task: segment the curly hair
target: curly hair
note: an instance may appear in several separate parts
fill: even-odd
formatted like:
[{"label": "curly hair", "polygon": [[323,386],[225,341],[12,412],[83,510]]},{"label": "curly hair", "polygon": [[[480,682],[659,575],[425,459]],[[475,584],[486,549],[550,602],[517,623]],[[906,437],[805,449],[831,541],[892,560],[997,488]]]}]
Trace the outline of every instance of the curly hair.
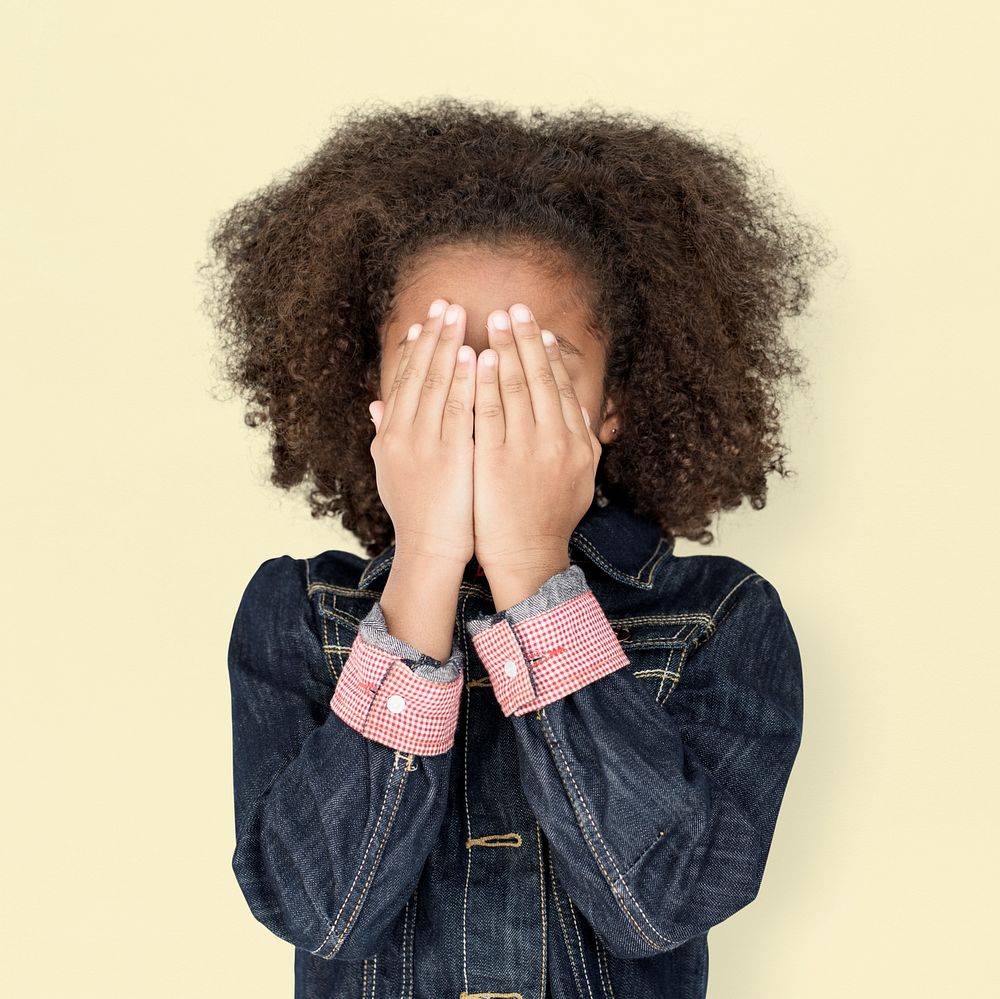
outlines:
[{"label": "curly hair", "polygon": [[709,544],[711,516],[749,500],[755,510],[765,506],[768,473],[789,474],[781,434],[786,378],[803,385],[804,360],[784,335],[783,319],[803,312],[812,292],[811,275],[832,257],[818,227],[792,213],[741,153],[678,127],[631,112],[611,113],[591,105],[556,114],[533,107],[525,117],[516,110],[444,97],[420,104],[350,110],[320,148],[292,171],[237,203],[212,224],[205,305],[220,333],[222,376],[245,397],[247,426],[270,425],[271,483],[287,490],[305,481],[313,516],[337,515],[371,555],[390,544],[394,530],[378,496],[370,447],[373,431],[367,404],[378,395],[382,324],[392,311],[395,282],[414,259],[438,246],[470,242],[559,253],[590,290],[593,325],[606,339],[605,393],[615,392],[621,416],[619,440],[603,450],[596,480],[604,493],[660,523],[663,533]]}]

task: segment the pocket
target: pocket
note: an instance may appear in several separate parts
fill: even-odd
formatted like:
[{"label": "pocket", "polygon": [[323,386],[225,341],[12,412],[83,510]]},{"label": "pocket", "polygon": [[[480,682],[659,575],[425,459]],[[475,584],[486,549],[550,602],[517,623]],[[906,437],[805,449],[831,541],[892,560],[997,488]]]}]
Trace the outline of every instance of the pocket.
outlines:
[{"label": "pocket", "polygon": [[360,622],[369,612],[379,597],[378,593],[346,587],[324,582],[313,582],[308,588],[320,628],[323,648],[335,687],[359,631]]},{"label": "pocket", "polygon": [[686,656],[708,636],[712,628],[712,616],[708,613],[655,614],[617,617],[610,620],[614,632],[630,661],[629,668],[634,676],[647,687],[655,703],[664,704],[680,681]]}]

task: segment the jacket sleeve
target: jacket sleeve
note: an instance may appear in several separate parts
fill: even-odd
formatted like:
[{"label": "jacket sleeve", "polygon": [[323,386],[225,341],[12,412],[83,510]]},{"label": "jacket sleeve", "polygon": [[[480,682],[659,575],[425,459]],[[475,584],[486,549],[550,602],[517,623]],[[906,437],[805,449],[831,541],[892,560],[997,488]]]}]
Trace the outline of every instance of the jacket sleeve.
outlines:
[{"label": "jacket sleeve", "polygon": [[754,572],[743,578],[719,604],[700,644],[688,651],[680,679],[668,702],[658,703],[631,670],[620,668],[630,662],[578,564],[544,582],[537,593],[504,612],[469,620],[467,630],[491,677],[499,704],[515,728],[523,790],[548,839],[559,878],[611,953],[634,960],[670,950],[705,932],[752,901],[758,893],[780,805],[801,738],[803,698],[800,657],[794,633],[774,586]]},{"label": "jacket sleeve", "polygon": [[[253,915],[275,935],[324,959],[360,960],[375,953],[413,891],[443,821],[448,796],[454,729],[465,671],[445,682],[415,673],[416,666],[357,635],[331,699],[328,665],[307,588],[306,563],[286,555],[263,562],[247,585],[235,616],[228,653],[232,705],[234,797],[236,843],[231,866]],[[428,673],[444,666],[424,661]]]}]

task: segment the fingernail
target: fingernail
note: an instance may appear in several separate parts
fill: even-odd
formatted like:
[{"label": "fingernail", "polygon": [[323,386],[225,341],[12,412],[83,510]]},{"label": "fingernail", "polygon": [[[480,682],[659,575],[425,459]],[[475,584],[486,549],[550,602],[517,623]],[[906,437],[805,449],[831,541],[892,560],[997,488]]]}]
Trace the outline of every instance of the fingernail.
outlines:
[{"label": "fingernail", "polygon": [[421,329],[421,323],[413,323],[409,329],[407,335],[407,340],[412,340],[419,336]]},{"label": "fingernail", "polygon": [[541,335],[543,342],[546,346],[550,346],[556,343],[556,339],[553,333],[547,330],[542,330]]},{"label": "fingernail", "polygon": [[581,406],[582,412],[587,426],[590,427],[590,418],[586,408]]},{"label": "fingernail", "polygon": [[513,318],[519,322],[530,322],[532,318],[531,312],[525,305],[517,304],[510,311]]},{"label": "fingernail", "polygon": [[437,299],[431,305],[428,313],[430,317],[437,317],[445,310],[445,304],[443,300]]},{"label": "fingernail", "polygon": [[445,323],[451,325],[457,320],[459,312],[459,307],[453,303],[448,308],[445,314]]},{"label": "fingernail", "polygon": [[509,319],[506,312],[497,312],[491,316],[492,324],[496,329],[509,329]]}]

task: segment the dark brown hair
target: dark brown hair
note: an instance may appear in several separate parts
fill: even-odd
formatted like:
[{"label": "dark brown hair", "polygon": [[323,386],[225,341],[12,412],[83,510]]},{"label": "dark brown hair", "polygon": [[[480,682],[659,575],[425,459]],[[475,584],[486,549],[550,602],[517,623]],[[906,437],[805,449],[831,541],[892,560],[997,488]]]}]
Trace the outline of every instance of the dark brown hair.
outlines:
[{"label": "dark brown hair", "polygon": [[802,313],[811,295],[811,277],[832,256],[817,226],[794,215],[742,154],[659,120],[589,106],[556,114],[535,108],[526,115],[485,102],[473,105],[448,96],[421,104],[351,110],[316,152],[282,178],[240,201],[213,224],[206,305],[220,334],[223,377],[246,397],[246,424],[270,426],[273,484],[288,489],[306,481],[313,516],[337,515],[371,555],[392,541],[392,525],[378,497],[370,444],[374,431],[367,404],[379,396],[380,328],[392,305],[395,280],[417,256],[439,245],[474,242],[558,252],[590,290],[594,326],[607,342],[605,389],[620,398],[621,428],[617,441],[604,447],[597,479],[606,495],[657,521],[666,534],[709,544],[711,517],[748,499],[756,510],[765,506],[768,473],[789,474],[781,434],[785,378],[804,385],[802,357],[785,336],[783,319]]}]

